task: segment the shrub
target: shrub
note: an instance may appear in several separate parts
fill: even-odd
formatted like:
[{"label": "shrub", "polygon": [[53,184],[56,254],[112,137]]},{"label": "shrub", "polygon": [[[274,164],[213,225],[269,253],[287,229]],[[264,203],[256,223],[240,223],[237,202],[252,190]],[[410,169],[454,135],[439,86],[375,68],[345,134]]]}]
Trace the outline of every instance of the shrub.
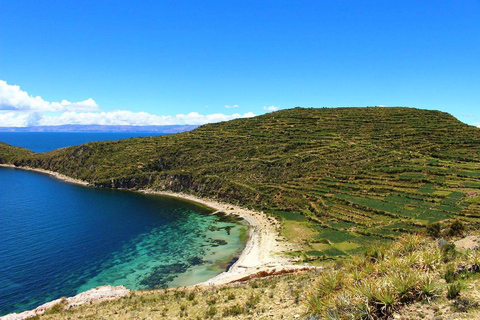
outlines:
[{"label": "shrub", "polygon": [[239,305],[237,304],[238,305],[234,305],[229,308],[225,309],[223,313],[223,316],[237,316],[244,313],[245,311],[245,309]]},{"label": "shrub", "polygon": [[396,274],[392,276],[391,281],[392,285],[395,290],[397,295],[398,295],[401,302],[407,302],[415,300],[415,291],[417,287],[419,280],[416,274],[412,272],[409,272],[401,274]]},{"label": "shrub", "polygon": [[321,298],[328,295],[335,291],[340,289],[343,285],[342,276],[339,272],[328,272],[321,275],[318,284],[318,294]]},{"label": "shrub", "polygon": [[367,301],[367,306],[370,306],[371,312],[375,314],[380,317],[388,316],[392,314],[394,310],[394,307],[397,302],[397,298],[395,294],[395,289],[386,282],[384,282],[368,280],[360,284],[357,288],[357,293]]},{"label": "shrub", "polygon": [[449,299],[454,299],[460,295],[461,287],[460,283],[452,283],[454,284],[450,284],[447,288],[447,292],[446,297]]},{"label": "shrub", "polygon": [[431,298],[433,298],[437,295],[438,289],[434,282],[433,282],[431,278],[427,277],[423,283],[420,288],[420,298],[422,299],[426,299],[429,303]]},{"label": "shrub", "polygon": [[62,312],[64,309],[64,304],[61,302],[58,303],[54,305],[44,313],[48,314],[53,314]]},{"label": "shrub", "polygon": [[453,305],[456,311],[462,312],[466,312],[473,308],[478,308],[479,305],[478,302],[475,302],[465,298],[459,298],[453,302]]},{"label": "shrub", "polygon": [[453,265],[449,265],[446,269],[446,270],[443,277],[446,281],[447,283],[451,283],[455,281],[456,279],[455,269]]},{"label": "shrub", "polygon": [[248,299],[246,303],[246,308],[249,309],[255,308],[255,307],[258,303],[260,300],[260,296],[258,295],[254,295],[252,294]]},{"label": "shrub", "polygon": [[385,251],[386,251],[385,247],[371,247],[366,251],[364,255],[369,261],[375,263],[379,262],[383,260],[385,256]]},{"label": "shrub", "polygon": [[447,231],[447,235],[450,236],[462,236],[465,230],[466,230],[465,226],[461,221],[457,219],[451,223]]},{"label": "shrub", "polygon": [[451,243],[450,243],[441,247],[442,260],[446,263],[447,262],[454,260],[457,254],[457,252],[455,249],[455,244]]},{"label": "shrub", "polygon": [[216,315],[217,311],[217,310],[214,306],[210,306],[209,309],[207,309],[205,316],[207,318],[214,317]]},{"label": "shrub", "polygon": [[66,297],[62,297],[60,302],[54,305],[44,313],[48,314],[52,314],[59,313],[65,310],[65,307],[67,303],[68,305],[68,301]]},{"label": "shrub", "polygon": [[436,238],[440,237],[441,230],[441,226],[440,223],[436,222],[438,223],[433,223],[426,226],[427,232],[428,235],[434,238]]}]

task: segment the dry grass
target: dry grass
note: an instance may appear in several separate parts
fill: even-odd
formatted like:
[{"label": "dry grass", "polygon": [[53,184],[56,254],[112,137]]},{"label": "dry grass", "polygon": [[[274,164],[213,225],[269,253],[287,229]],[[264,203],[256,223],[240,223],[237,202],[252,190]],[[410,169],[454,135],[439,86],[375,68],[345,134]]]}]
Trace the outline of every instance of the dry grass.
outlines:
[{"label": "dry grass", "polygon": [[303,271],[295,274],[284,274],[246,281],[240,283],[213,287],[180,288],[150,291],[139,291],[126,298],[108,302],[85,305],[66,311],[58,311],[41,317],[41,319],[182,319],[232,319],[285,318],[290,319],[297,315],[304,315],[307,310],[306,300],[308,292],[313,291],[313,284],[311,280],[319,276],[319,271]]}]

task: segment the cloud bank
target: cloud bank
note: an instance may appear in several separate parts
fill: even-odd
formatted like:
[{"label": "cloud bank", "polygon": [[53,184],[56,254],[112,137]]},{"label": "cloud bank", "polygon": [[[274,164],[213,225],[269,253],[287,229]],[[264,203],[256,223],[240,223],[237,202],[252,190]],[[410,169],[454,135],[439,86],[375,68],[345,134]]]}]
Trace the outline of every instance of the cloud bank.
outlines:
[{"label": "cloud bank", "polygon": [[264,106],[263,109],[267,111],[278,111],[279,109],[279,107],[275,106]]},{"label": "cloud bank", "polygon": [[53,112],[72,111],[85,111],[90,112],[99,110],[97,103],[92,99],[90,98],[86,100],[78,102],[71,102],[63,99],[61,102],[49,102],[44,100],[39,96],[33,97],[26,92],[21,90],[19,86],[13,85],[9,85],[6,81],[0,80],[0,110],[15,111],[31,111]]},{"label": "cloud bank", "polygon": [[250,112],[242,114],[237,113],[229,115],[219,113],[204,115],[194,112],[187,114],[178,114],[174,116],[160,116],[142,112],[120,111],[98,112],[65,112],[59,115],[47,115],[38,112],[32,113],[20,113],[12,112],[0,113],[0,127],[16,127],[39,126],[52,126],[72,124],[79,125],[126,125],[139,126],[162,125],[175,125],[184,124],[199,125],[224,121],[240,118],[255,117],[254,113]]},{"label": "cloud bank", "polygon": [[[0,80],[0,127],[16,127],[74,125],[120,125],[141,126],[164,125],[181,125],[185,124],[196,125],[232,120],[238,118],[246,118],[255,116],[253,112],[229,114],[217,113],[204,115],[194,112],[186,114],[179,114],[172,116],[162,116],[151,114],[144,112],[134,112],[122,110],[104,112],[100,110],[96,102],[90,98],[86,100],[78,102],[72,102],[65,100],[58,102],[50,102],[43,100],[40,96],[34,97],[21,90],[19,86],[13,85],[9,85],[6,81]],[[238,105],[227,106],[225,108],[237,108]]]}]

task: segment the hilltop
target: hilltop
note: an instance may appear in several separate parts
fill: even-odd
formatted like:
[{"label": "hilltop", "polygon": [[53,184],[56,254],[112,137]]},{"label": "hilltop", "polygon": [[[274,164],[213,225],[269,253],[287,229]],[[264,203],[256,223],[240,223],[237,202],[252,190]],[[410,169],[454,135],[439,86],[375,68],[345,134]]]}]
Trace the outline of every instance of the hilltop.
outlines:
[{"label": "hilltop", "polygon": [[97,187],[166,190],[213,198],[267,212],[281,219],[284,224],[283,233],[289,240],[298,244],[298,249],[289,253],[301,260],[319,260],[355,254],[365,246],[378,240],[384,242],[421,229],[430,223],[459,219],[474,227],[478,222],[480,204],[480,129],[465,124],[444,112],[407,108],[370,107],[366,108],[334,108],[312,109],[298,108],[280,111],[252,118],[205,125],[191,131],[172,135],[90,143],[39,154],[0,144],[0,162],[49,170],[77,179],[84,180]]}]

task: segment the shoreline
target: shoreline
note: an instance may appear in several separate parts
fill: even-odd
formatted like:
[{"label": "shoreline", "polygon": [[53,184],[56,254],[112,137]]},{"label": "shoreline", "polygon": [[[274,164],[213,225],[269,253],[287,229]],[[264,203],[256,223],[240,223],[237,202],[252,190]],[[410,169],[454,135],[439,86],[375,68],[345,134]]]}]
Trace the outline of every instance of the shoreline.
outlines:
[{"label": "shoreline", "polygon": [[[149,189],[131,190],[133,189],[118,189],[155,195],[166,196],[193,202],[206,206],[217,212],[223,212],[228,215],[235,215],[240,217],[248,223],[249,227],[249,236],[244,248],[238,259],[226,270],[214,277],[204,282],[191,286],[209,286],[226,284],[242,280],[251,276],[262,273],[266,274],[285,271],[290,272],[297,270],[304,270],[311,267],[300,265],[293,265],[293,262],[281,254],[287,251],[287,243],[285,239],[281,239],[280,232],[281,225],[275,218],[268,216],[264,213],[248,209],[211,199],[199,197],[193,195],[168,191],[161,191]],[[91,186],[88,182],[72,178],[52,171],[36,168],[16,166],[11,164],[0,164],[0,167],[10,168],[37,172],[49,175],[63,181],[84,186]],[[32,312],[40,308],[28,311],[17,314],[13,313],[0,317],[0,319],[25,319],[32,316]],[[26,318],[21,316],[29,314]],[[41,308],[43,314],[45,308]],[[111,287],[107,285],[104,287]]]},{"label": "shoreline", "polygon": [[0,167],[10,168],[36,172],[46,174],[63,181],[79,185],[87,186],[91,185],[87,182],[82,180],[72,178],[62,174],[52,171],[42,169],[23,166],[17,166],[10,164],[0,164]]},{"label": "shoreline", "polygon": [[216,285],[225,284],[239,280],[247,276],[263,271],[269,271],[283,269],[290,270],[306,266],[300,266],[292,265],[291,261],[281,254],[287,250],[286,241],[280,238],[280,230],[281,224],[274,218],[266,215],[265,213],[243,208],[239,206],[221,202],[217,200],[194,196],[189,194],[166,191],[160,191],[147,189],[137,191],[147,194],[166,196],[193,202],[206,206],[218,212],[223,212],[227,215],[235,215],[240,217],[248,223],[249,227],[249,236],[245,247],[237,260],[227,270],[208,280],[196,285]]}]

